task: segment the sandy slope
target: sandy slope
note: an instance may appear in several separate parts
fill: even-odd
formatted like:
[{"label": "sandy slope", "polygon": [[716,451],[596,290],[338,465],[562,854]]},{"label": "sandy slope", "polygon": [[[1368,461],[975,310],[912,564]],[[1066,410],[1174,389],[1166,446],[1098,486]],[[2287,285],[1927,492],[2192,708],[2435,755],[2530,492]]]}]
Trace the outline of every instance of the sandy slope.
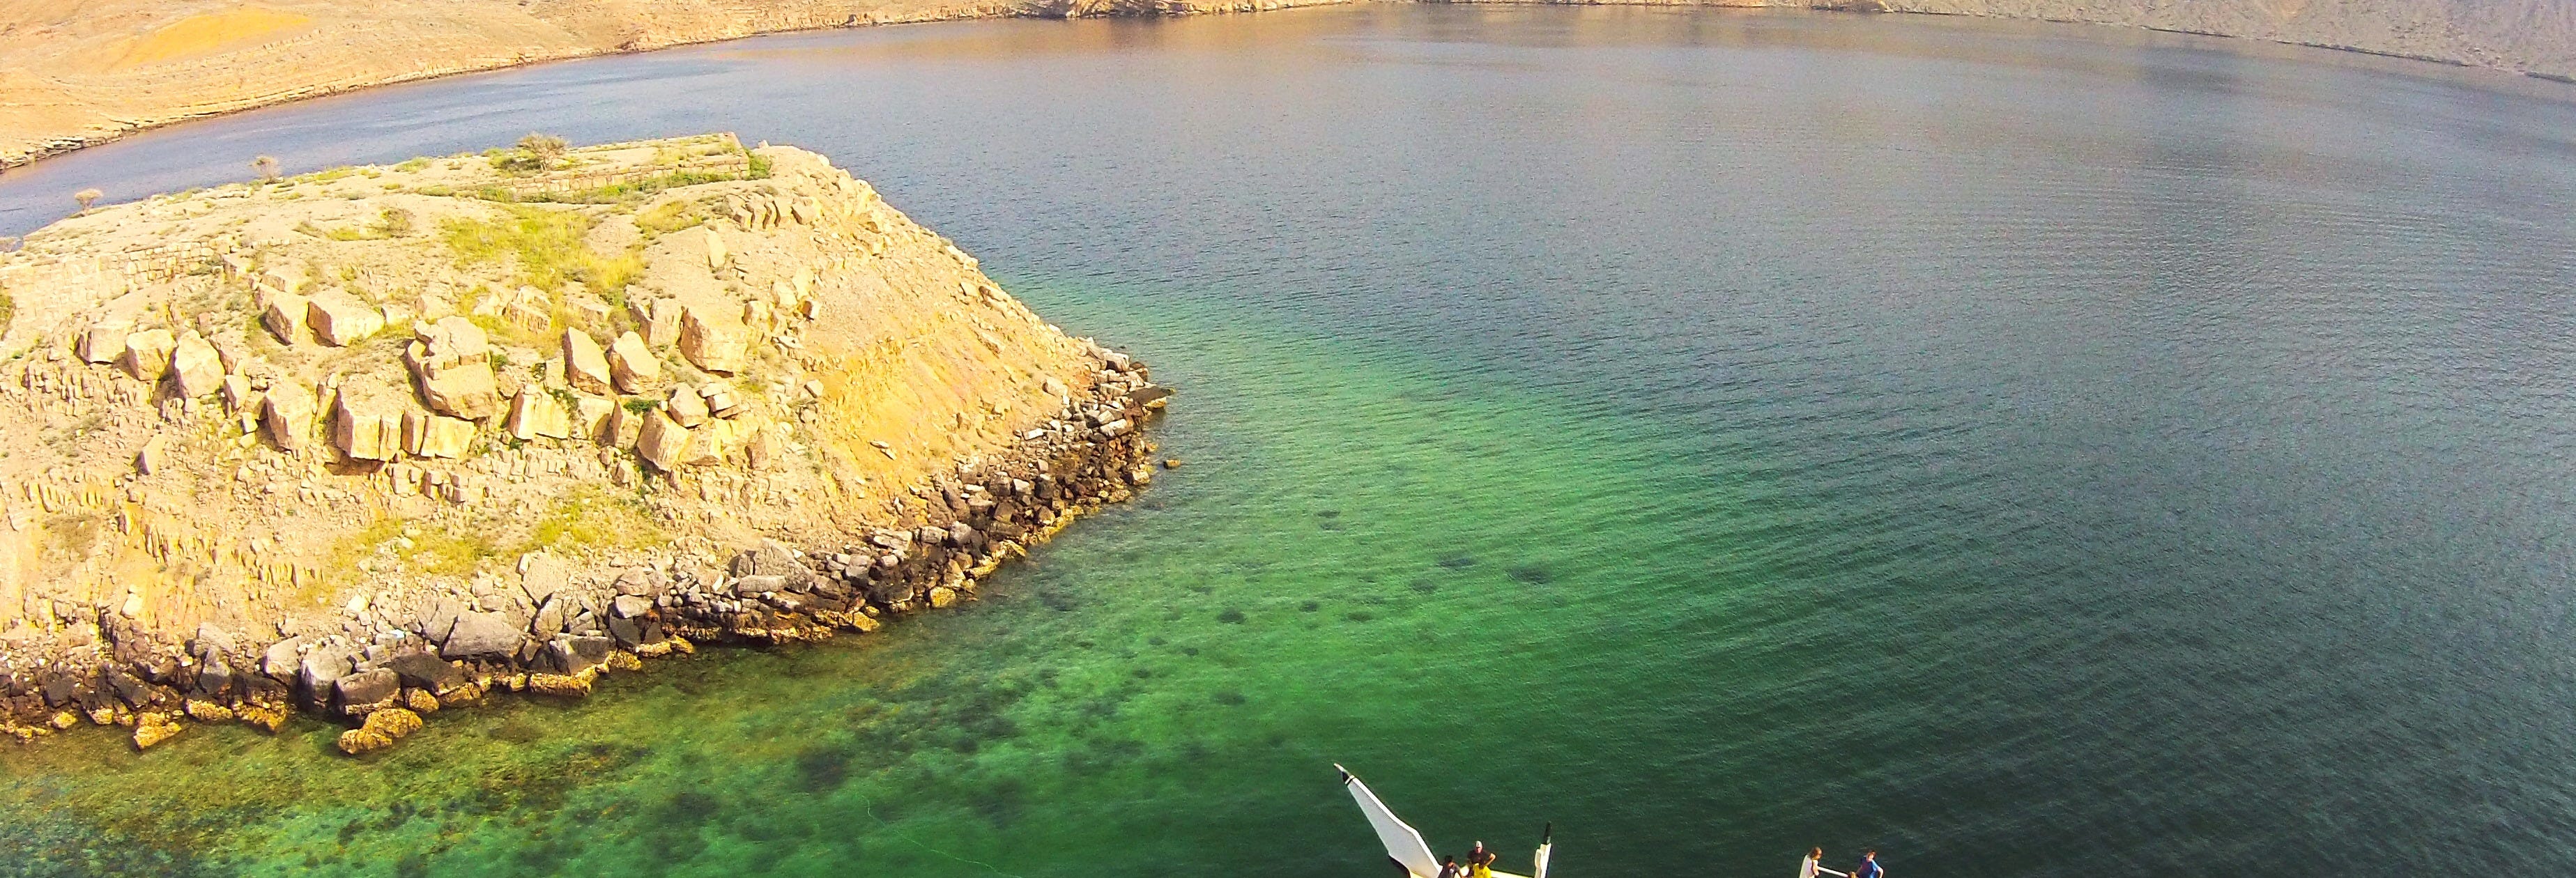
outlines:
[{"label": "sandy slope", "polygon": [[[1157,14],[1270,9],[1342,0],[526,0],[409,0],[392,4],[326,0],[273,0],[252,4],[213,0],[0,0],[0,164],[16,164],[168,122],[354,88],[543,60],[822,27],[980,17]],[[2063,20],[2196,31],[2411,56],[2558,76],[2576,75],[2576,0],[1790,0],[1683,0],[1730,6],[1878,6],[1899,11]]]},{"label": "sandy slope", "polygon": [[[724,39],[768,32],[871,23],[1087,12],[1094,0],[758,0],[749,3],[667,0],[412,0],[393,4],[319,0],[279,0],[255,5],[187,0],[0,0],[0,162],[16,163],[157,124],[354,88],[535,61]],[[1119,0],[1117,11],[1153,12],[1151,0]],[[1255,4],[1190,2],[1193,9]]]}]

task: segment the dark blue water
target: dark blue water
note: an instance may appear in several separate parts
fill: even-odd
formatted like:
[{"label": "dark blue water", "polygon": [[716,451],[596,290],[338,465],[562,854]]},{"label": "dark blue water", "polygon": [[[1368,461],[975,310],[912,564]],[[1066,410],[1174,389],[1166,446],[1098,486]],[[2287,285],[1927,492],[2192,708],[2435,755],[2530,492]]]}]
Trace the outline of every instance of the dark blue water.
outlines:
[{"label": "dark blue water", "polygon": [[1558,875],[1786,873],[1810,844],[1842,861],[1874,844],[1901,875],[2523,874],[2576,860],[2576,141],[2576,91],[2552,84],[2192,38],[1915,19],[1669,9],[1369,7],[1153,22],[984,22],[773,38],[390,88],[187,126],[47,162],[0,182],[0,226],[24,231],[94,184],[116,199],[245,177],[258,153],[298,170],[495,146],[535,128],[585,142],[724,129],[824,152],[960,245],[1050,320],[1139,352],[1184,393],[1163,442],[1188,461],[1132,507],[1083,524],[969,610],[918,620],[871,644],[709,659],[626,681],[587,705],[444,717],[389,761],[352,766],[305,737],[211,732],[136,757],[101,737],[11,757],[0,816],[45,874],[116,870],[102,850],[211,873],[1128,875],[1187,868],[1247,875],[1375,875],[1382,864],[1327,765],[1349,763],[1447,852],[1481,836],[1518,867],[1541,821],[1558,825]]}]

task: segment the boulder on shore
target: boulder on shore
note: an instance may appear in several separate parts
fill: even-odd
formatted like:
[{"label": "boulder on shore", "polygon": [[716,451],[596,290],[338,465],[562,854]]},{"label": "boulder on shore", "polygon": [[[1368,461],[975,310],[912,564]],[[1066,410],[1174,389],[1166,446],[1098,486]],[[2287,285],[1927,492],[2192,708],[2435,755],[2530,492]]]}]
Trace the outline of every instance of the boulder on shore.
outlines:
[{"label": "boulder on shore", "polygon": [[394,671],[384,667],[348,674],[335,681],[337,707],[344,715],[362,715],[379,708],[391,705],[401,689],[400,676]]},{"label": "boulder on shore", "polygon": [[425,652],[407,652],[395,656],[387,662],[387,668],[396,674],[404,685],[434,692],[444,691],[465,681],[465,677],[462,671],[433,654]]},{"label": "boulder on shore", "polygon": [[482,612],[464,612],[459,614],[453,626],[440,643],[440,655],[448,659],[507,658],[517,654],[526,638],[518,626],[499,614]]}]

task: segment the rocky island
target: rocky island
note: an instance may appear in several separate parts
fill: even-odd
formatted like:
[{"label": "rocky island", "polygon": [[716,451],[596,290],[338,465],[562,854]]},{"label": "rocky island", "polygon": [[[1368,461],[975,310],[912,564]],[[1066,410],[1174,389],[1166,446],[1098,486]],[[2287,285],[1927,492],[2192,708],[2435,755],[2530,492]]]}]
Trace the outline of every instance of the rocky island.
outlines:
[{"label": "rocky island", "polygon": [[979,579],[1097,505],[1123,500],[1153,477],[1141,425],[1166,404],[1141,363],[1047,324],[978,271],[975,260],[815,153],[706,136],[577,148],[535,135],[518,148],[240,184],[85,211],[0,254],[0,410],[14,425],[0,434],[0,730],[25,741],[84,723],[125,727],[146,748],[197,722],[242,722],[275,731],[296,711],[349,724],[338,744],[353,755],[386,747],[440,710],[506,690],[580,697],[596,677],[708,641],[777,643],[876,630],[888,617],[971,598]]}]

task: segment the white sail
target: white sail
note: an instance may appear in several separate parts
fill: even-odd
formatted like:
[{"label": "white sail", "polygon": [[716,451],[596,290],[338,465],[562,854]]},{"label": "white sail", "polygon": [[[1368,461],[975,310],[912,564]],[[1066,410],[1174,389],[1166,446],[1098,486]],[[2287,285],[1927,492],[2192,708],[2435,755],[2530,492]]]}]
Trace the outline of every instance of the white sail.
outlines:
[{"label": "white sail", "polygon": [[1432,878],[1439,872],[1439,865],[1430,848],[1417,831],[1399,819],[1357,778],[1337,764],[1344,784],[1365,814],[1386,850],[1389,858],[1419,878]]},{"label": "white sail", "polygon": [[1542,843],[1536,850],[1533,861],[1534,865],[1532,874],[1529,878],[1546,878],[1552,850],[1552,824],[1543,831]]}]

